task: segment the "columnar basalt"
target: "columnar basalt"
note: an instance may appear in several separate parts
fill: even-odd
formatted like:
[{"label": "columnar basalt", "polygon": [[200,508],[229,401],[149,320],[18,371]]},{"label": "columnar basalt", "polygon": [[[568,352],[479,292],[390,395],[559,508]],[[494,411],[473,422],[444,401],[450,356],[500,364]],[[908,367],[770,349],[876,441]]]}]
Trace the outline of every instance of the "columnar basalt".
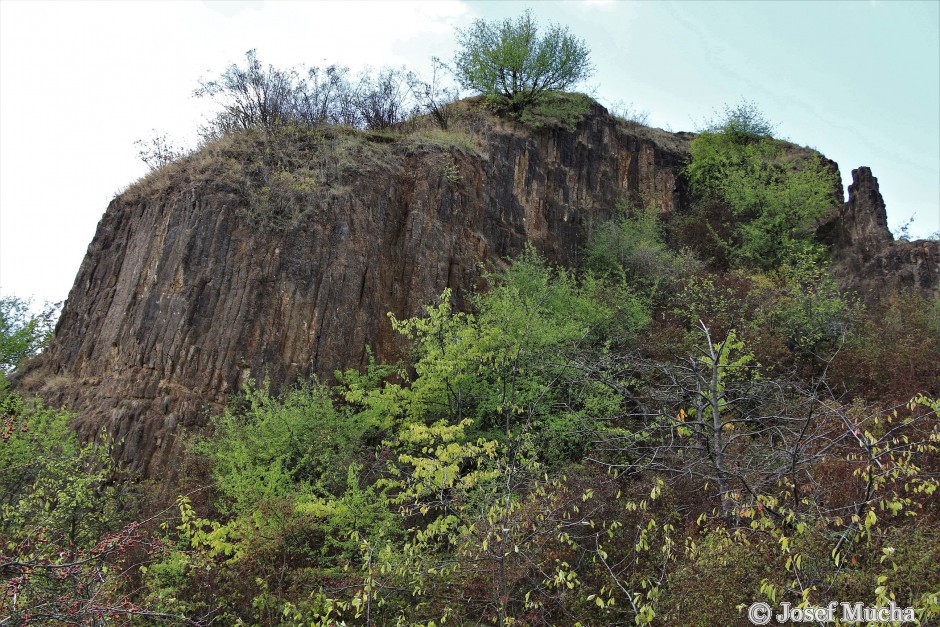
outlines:
[{"label": "columnar basalt", "polygon": [[268,377],[275,386],[312,374],[328,378],[335,370],[364,365],[369,345],[380,359],[394,359],[402,348],[388,321],[387,312],[409,317],[448,286],[460,297],[478,281],[481,265],[499,266],[530,243],[555,263],[575,264],[593,224],[610,217],[619,202],[632,199],[674,212],[682,202],[678,173],[688,137],[663,134],[668,143],[634,134],[596,105],[574,129],[560,127],[532,130],[492,123],[477,131],[478,152],[432,146],[383,144],[387,158],[380,164],[344,170],[343,191],[327,194],[288,225],[266,226],[251,219],[210,181],[199,181],[184,164],[157,189],[148,189],[146,181],[113,200],[100,223],[64,309],[53,344],[23,378],[23,385],[79,412],[76,425],[84,438],[107,432],[118,441],[121,458],[146,474],[173,469],[179,453],[178,433],[200,423],[249,377]]}]

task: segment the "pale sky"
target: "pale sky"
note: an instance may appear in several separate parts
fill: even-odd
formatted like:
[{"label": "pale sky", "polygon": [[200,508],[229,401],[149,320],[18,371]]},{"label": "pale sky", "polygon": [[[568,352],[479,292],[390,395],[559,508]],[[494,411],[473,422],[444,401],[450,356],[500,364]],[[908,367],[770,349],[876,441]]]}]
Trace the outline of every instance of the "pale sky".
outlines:
[{"label": "pale sky", "polygon": [[515,17],[529,6],[540,21],[566,25],[590,46],[596,73],[584,88],[606,105],[620,101],[649,112],[650,124],[671,130],[695,130],[725,104],[752,99],[777,126],[779,136],[816,148],[839,163],[844,185],[849,184],[853,167],[871,166],[887,203],[889,223],[895,229],[914,216],[910,234],[924,237],[940,230],[940,1],[886,1],[832,2],[615,2],[600,0],[561,2],[145,2],[61,2],[0,0],[0,291],[41,302],[65,299],[104,210],[115,195],[147,172],[133,141],[150,137],[155,129],[189,145],[210,104],[191,97],[201,78],[215,76],[254,47],[262,61],[280,67],[334,63],[352,67],[406,65],[419,71],[428,68],[430,56],[453,57],[455,29],[479,18]]}]

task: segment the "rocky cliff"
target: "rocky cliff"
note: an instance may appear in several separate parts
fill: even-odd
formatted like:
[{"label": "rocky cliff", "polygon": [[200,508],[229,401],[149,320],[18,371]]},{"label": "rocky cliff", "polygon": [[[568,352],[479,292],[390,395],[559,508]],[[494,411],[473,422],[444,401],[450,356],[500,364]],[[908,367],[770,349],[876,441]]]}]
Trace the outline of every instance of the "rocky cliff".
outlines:
[{"label": "rocky cliff", "polygon": [[848,188],[848,199],[841,207],[839,214],[820,231],[821,238],[830,244],[842,283],[846,289],[857,292],[863,300],[872,300],[887,292],[907,287],[935,292],[940,286],[940,241],[932,240],[907,241],[894,239],[887,225],[886,206],[880,191],[877,179],[866,166],[852,171],[852,182]]},{"label": "rocky cliff", "polygon": [[[690,137],[647,130],[638,136],[596,104],[574,129],[556,126],[533,130],[483,119],[473,127],[473,147],[365,137],[367,157],[331,163],[328,177],[317,180],[316,201],[285,223],[272,224],[245,207],[258,197],[239,192],[237,177],[252,172],[242,161],[272,148],[259,145],[237,154],[211,148],[115,197],[100,223],[59,320],[55,342],[24,377],[22,384],[78,411],[77,427],[84,438],[107,432],[120,442],[120,457],[146,474],[175,466],[181,430],[204,421],[208,410],[217,410],[248,376],[283,382],[312,373],[327,377],[335,370],[364,364],[368,345],[381,358],[394,358],[401,349],[385,314],[414,315],[448,286],[459,295],[476,282],[482,264],[499,265],[529,242],[554,262],[573,264],[593,224],[609,217],[621,200],[638,197],[668,213],[680,206],[682,193],[676,177]],[[273,193],[271,176],[251,184]]]},{"label": "rocky cliff", "polygon": [[[295,138],[289,152],[259,136],[222,141],[136,184],[112,202],[99,225],[63,311],[52,346],[21,376],[21,386],[78,411],[76,426],[86,439],[106,432],[117,439],[121,458],[146,474],[174,470],[180,451],[180,433],[201,423],[250,377],[269,377],[276,385],[311,373],[328,377],[337,369],[364,365],[369,345],[380,359],[394,359],[403,350],[385,315],[411,316],[448,286],[459,296],[475,284],[484,265],[497,266],[530,243],[553,262],[575,264],[593,226],[609,217],[623,201],[655,206],[666,216],[683,209],[684,193],[679,175],[692,135],[629,127],[595,104],[574,128],[552,124],[534,130],[483,116],[467,126],[459,141],[443,133],[416,139],[333,131]],[[864,168],[855,171],[848,201],[819,232],[837,251],[848,284],[870,291],[906,284],[935,288],[939,274],[937,242],[898,243],[890,238],[876,179]]]}]

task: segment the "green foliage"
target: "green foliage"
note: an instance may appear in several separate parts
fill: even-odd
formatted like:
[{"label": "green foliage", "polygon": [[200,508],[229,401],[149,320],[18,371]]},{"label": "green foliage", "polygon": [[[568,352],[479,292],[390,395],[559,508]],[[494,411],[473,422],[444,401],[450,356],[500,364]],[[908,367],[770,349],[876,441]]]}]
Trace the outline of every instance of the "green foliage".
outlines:
[{"label": "green foliage", "polygon": [[42,315],[32,315],[29,311],[29,302],[13,296],[2,296],[0,300],[0,375],[11,372],[20,360],[36,353],[46,346],[51,339],[54,329],[55,307],[48,307]]},{"label": "green foliage", "polygon": [[[449,620],[456,610],[436,598],[453,586],[474,586],[482,590],[459,615],[483,615],[487,621],[504,625],[528,611],[552,617],[573,593],[592,612],[598,606],[572,565],[581,549],[565,530],[576,519],[588,526],[588,515],[573,504],[593,498],[590,492],[572,495],[562,479],[550,479],[545,470],[562,467],[583,456],[589,424],[617,412],[621,403],[611,387],[594,382],[577,364],[599,339],[616,312],[594,298],[600,288],[593,278],[581,286],[569,273],[551,270],[531,250],[502,274],[489,276],[490,289],[472,297],[473,313],[454,312],[448,292],[422,317],[393,321],[393,327],[414,341],[414,376],[410,382],[374,386],[371,367],[364,382],[344,374],[344,382],[352,384],[346,398],[364,406],[369,415],[391,414],[389,445],[395,454],[386,483],[407,521],[414,521],[397,549],[387,542],[364,541],[360,572],[363,584],[353,593],[341,588],[324,607],[343,619],[413,622],[416,615],[439,621]],[[406,606],[395,608],[391,591],[403,587],[414,591]],[[609,592],[605,590],[603,607],[607,607]],[[640,315],[631,323],[645,323]]]},{"label": "green foliage", "polygon": [[271,393],[267,382],[258,388],[252,381],[246,384],[242,401],[213,420],[213,435],[199,441],[195,449],[211,458],[218,489],[224,499],[220,504],[224,510],[238,514],[255,513],[259,503],[284,503],[296,498],[313,498],[329,495],[342,488],[346,478],[345,469],[353,458],[366,425],[355,421],[334,407],[328,388],[315,382],[300,384],[277,397]]},{"label": "green foliage", "polygon": [[531,11],[527,10],[515,20],[507,19],[500,22],[489,22],[478,18],[468,29],[458,30],[457,39],[460,48],[455,56],[454,65],[457,78],[463,87],[503,102],[518,113],[535,103],[545,92],[566,90],[592,75],[590,52],[584,41],[570,34],[568,29],[553,24],[542,34]]},{"label": "green foliage", "polygon": [[798,156],[791,153],[786,144],[763,134],[770,129],[751,112],[740,121],[732,111],[731,117],[715,129],[700,133],[691,144],[691,160],[686,170],[691,190],[699,203],[720,202],[728,208],[724,219],[736,223],[729,237],[722,235],[718,225],[709,224],[716,245],[722,246],[736,265],[767,270],[801,255],[819,255],[822,248],[811,239],[818,221],[834,208],[835,175],[818,156]]},{"label": "green foliage", "polygon": [[588,269],[601,275],[618,278],[638,293],[655,300],[664,291],[675,289],[680,279],[696,271],[699,265],[690,252],[686,250],[677,253],[667,248],[663,238],[662,227],[655,210],[651,209],[636,212],[632,215],[621,208],[620,216],[600,225],[592,234],[588,245],[585,264]]},{"label": "green foliage", "polygon": [[136,523],[130,523],[135,511],[135,498],[118,471],[106,441],[81,445],[66,423],[72,416],[64,411],[47,408],[39,401],[25,400],[4,388],[0,390],[0,529],[0,613],[13,618],[14,624],[49,621],[79,623],[98,621],[137,611],[122,591],[129,575],[125,568],[129,550],[142,541]]},{"label": "green foliage", "polygon": [[[9,384],[4,381],[0,385],[0,407],[3,417],[0,452],[0,487],[3,506],[13,506],[28,493],[50,460],[69,459],[76,457],[80,449],[75,436],[66,426],[71,415],[64,411],[52,410],[35,401],[27,401],[9,390]],[[11,522],[4,519],[3,526]]]},{"label": "green foliage", "polygon": [[[394,318],[392,326],[415,342],[415,379],[408,388],[396,389],[407,422],[445,419],[455,424],[472,417],[476,428],[508,435],[521,425],[542,425],[542,420],[562,406],[573,410],[568,416],[573,420],[578,407],[565,396],[576,391],[591,397],[579,372],[566,361],[597,339],[597,332],[610,323],[620,312],[593,299],[590,290],[579,288],[573,276],[564,271],[551,270],[531,252],[516,261],[504,275],[490,275],[491,288],[485,294],[473,297],[476,313],[453,313],[448,291],[436,308],[428,308],[428,317],[400,321]],[[624,325],[634,330],[646,322],[644,309],[625,305]]]},{"label": "green foliage", "polygon": [[[227,622],[254,621],[269,625],[289,616],[320,612],[322,603],[299,596],[296,591],[347,579],[346,568],[359,565],[361,543],[392,539],[399,534],[398,518],[384,492],[365,471],[362,462],[370,459],[362,445],[365,434],[376,427],[357,401],[357,393],[369,394],[390,369],[373,364],[364,375],[341,374],[341,385],[333,390],[314,381],[299,384],[275,396],[266,385],[246,384],[242,395],[221,415],[212,419],[212,436],[196,442],[194,450],[210,459],[218,499],[213,503],[222,516],[203,516],[186,496],[179,499],[179,524],[165,526],[165,542],[177,547],[145,571],[144,582],[150,604],[164,611],[183,611],[190,616],[214,614]],[[277,580],[268,580],[267,573],[280,567],[282,574]],[[219,592],[225,603],[206,595],[206,589]]]},{"label": "green foliage", "polygon": [[772,322],[785,336],[789,345],[795,350],[806,354],[831,355],[844,343],[851,320],[857,312],[858,306],[853,300],[842,294],[834,277],[815,259],[806,255],[793,257],[792,263],[785,264],[775,273],[779,283],[780,296],[776,301],[770,315]]},{"label": "green foliage", "polygon": [[746,143],[763,138],[771,138],[774,133],[774,125],[767,119],[754,102],[743,100],[735,106],[725,104],[722,117],[718,120],[708,123],[705,128],[706,132],[723,134],[737,143]]},{"label": "green foliage", "polygon": [[373,545],[392,539],[399,534],[399,520],[391,508],[384,488],[374,485],[362,485],[361,471],[362,467],[354,463],[348,468],[346,489],[338,497],[298,503],[296,511],[300,514],[310,515],[320,519],[325,538],[321,553],[340,563],[355,562],[359,557],[362,543],[367,542]]},{"label": "green foliage", "polygon": [[[936,544],[940,402],[920,394],[906,407],[889,408],[841,400],[820,370],[762,367],[753,342],[792,341],[794,355],[820,355],[826,368],[856,310],[813,255],[796,255],[771,272],[695,273],[665,247],[655,218],[640,214],[600,227],[588,255],[591,270],[582,275],[551,268],[530,249],[503,271],[487,275],[487,290],[465,296],[462,312],[448,290],[420,316],[390,321],[412,345],[412,361],[392,366],[370,358],[365,370],[337,373],[333,388],[309,382],[278,394],[250,383],[224,414],[212,419],[213,435],[196,446],[213,465],[215,508],[180,497],[178,518],[165,523],[158,539],[168,547],[141,570],[136,599],[154,613],[199,623],[311,625],[341,624],[712,624],[716,615],[734,624],[737,608],[756,599],[822,605],[834,598],[914,606],[924,625],[938,617],[940,583],[931,567],[937,551],[916,548]],[[638,333],[651,324],[676,333],[646,343]]]},{"label": "green foliage", "polygon": [[59,545],[77,548],[92,545],[104,531],[112,528],[126,518],[120,512],[123,505],[112,482],[117,475],[117,469],[110,456],[110,448],[106,442],[80,445],[75,434],[66,425],[73,415],[65,411],[47,408],[39,400],[26,400],[7,390],[0,390],[3,419],[0,448],[0,491],[3,513],[0,529],[7,541],[25,540],[39,528]]}]

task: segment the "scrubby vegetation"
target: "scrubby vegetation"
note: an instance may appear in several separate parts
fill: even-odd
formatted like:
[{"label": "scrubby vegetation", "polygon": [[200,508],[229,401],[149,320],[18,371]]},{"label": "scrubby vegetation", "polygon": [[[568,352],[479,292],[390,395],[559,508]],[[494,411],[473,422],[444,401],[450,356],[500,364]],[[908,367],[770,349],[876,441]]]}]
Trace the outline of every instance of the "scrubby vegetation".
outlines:
[{"label": "scrubby vegetation", "polygon": [[11,372],[20,361],[34,355],[45,347],[51,338],[59,305],[47,305],[41,315],[30,315],[30,302],[14,296],[2,296],[0,300],[0,374]]},{"label": "scrubby vegetation", "polygon": [[[419,316],[389,322],[413,346],[409,360],[336,373],[333,381],[303,380],[275,395],[267,381],[251,381],[188,447],[187,466],[172,508],[159,507],[112,461],[106,439],[81,444],[67,426],[69,414],[20,397],[0,378],[0,618],[4,624],[61,623],[316,625],[747,625],[743,608],[754,601],[823,607],[831,601],[912,607],[921,626],[940,622],[940,449],[940,310],[930,297],[901,293],[867,306],[840,290],[811,231],[833,206],[833,173],[820,159],[788,149],[754,108],[742,105],[696,137],[685,175],[692,199],[689,212],[663,220],[654,208],[624,201],[612,221],[595,227],[580,268],[555,268],[529,249],[458,308],[447,290]],[[248,70],[232,68],[205,92],[229,97],[203,152],[168,164],[231,195],[255,219],[288,223],[306,210],[315,194],[341,192],[345,163],[394,165],[395,145],[438,145],[473,151],[470,110],[441,97],[437,82],[419,90],[430,123],[402,132],[398,110],[370,100],[377,117],[345,118],[342,90],[348,75],[336,67],[299,74],[266,69],[250,54]],[[525,124],[574,123],[586,97],[550,92],[505,115]],[[35,350],[45,335],[40,323],[10,316],[3,307],[4,369]],[[372,95],[398,93],[391,75],[380,73]],[[275,85],[275,106],[254,97]]]},{"label": "scrubby vegetation", "polygon": [[[409,151],[434,150],[480,153],[482,120],[493,117],[532,128],[561,126],[571,128],[587,113],[593,100],[587,95],[564,92],[590,76],[589,49],[563,27],[551,26],[543,34],[529,11],[519,19],[497,24],[477,20],[471,29],[458,33],[463,45],[451,64],[433,57],[429,77],[404,68],[388,67],[361,70],[357,75],[341,64],[285,69],[263,64],[255,50],[248,51],[243,65],[233,64],[214,78],[202,80],[194,95],[212,102],[214,111],[200,129],[199,150],[188,150],[155,129],[151,137],[137,141],[140,157],[151,170],[149,175],[126,191],[125,195],[160,193],[182,174],[195,182],[218,186],[255,224],[278,228],[294,223],[327,194],[346,194],[345,178],[350,169],[377,164],[394,168]],[[212,172],[199,168],[210,155]],[[461,100],[462,95],[478,96],[470,100]]]}]

